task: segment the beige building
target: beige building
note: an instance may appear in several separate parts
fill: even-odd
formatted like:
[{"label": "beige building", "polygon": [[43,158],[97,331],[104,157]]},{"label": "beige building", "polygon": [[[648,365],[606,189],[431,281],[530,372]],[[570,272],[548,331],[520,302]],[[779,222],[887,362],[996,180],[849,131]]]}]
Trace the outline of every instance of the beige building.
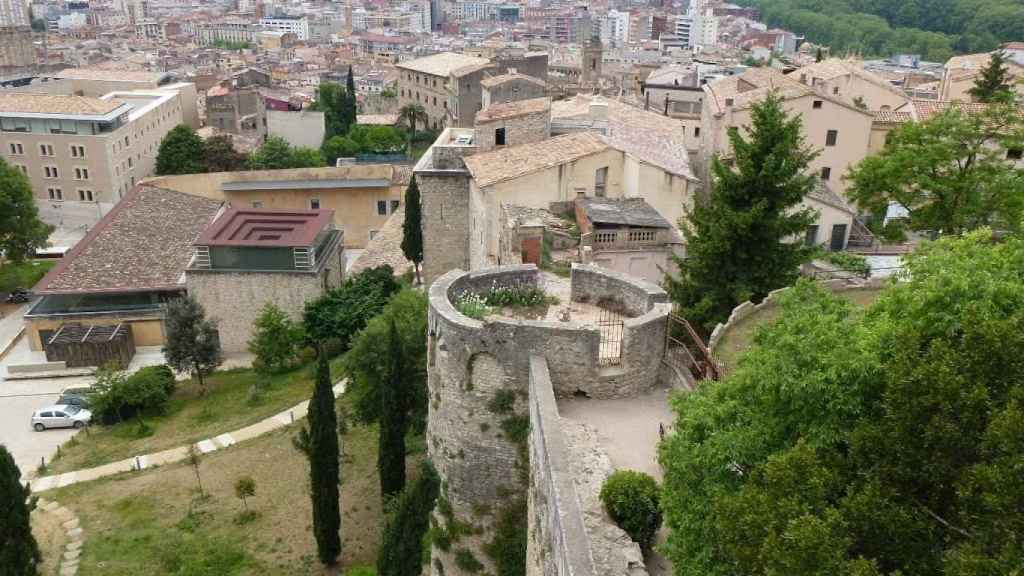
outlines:
[{"label": "beige building", "polygon": [[751,125],[751,107],[773,92],[783,99],[783,108],[791,115],[801,118],[805,144],[821,152],[810,164],[811,171],[827,184],[831,190],[844,197],[847,185],[843,178],[849,169],[868,155],[872,136],[873,112],[857,106],[841,92],[837,94],[825,89],[825,85],[811,86],[770,68],[754,68],[736,76],[724,78],[706,85],[702,117],[702,163],[706,167],[714,155],[728,159],[731,153],[728,135],[730,128]]},{"label": "beige building", "polygon": [[190,107],[185,97],[194,92],[192,84],[172,84],[158,89],[110,92],[101,97],[0,92],[0,152],[8,163],[20,168],[29,178],[36,197],[55,202],[78,202],[97,203],[99,211],[104,212],[132,189],[138,181],[153,174],[160,141],[167,132],[184,121],[184,111]]},{"label": "beige building", "polygon": [[410,175],[408,168],[389,164],[369,164],[335,167],[212,173],[156,177],[148,180],[145,184],[225,201],[234,208],[259,208],[275,210],[305,210],[312,209],[333,210],[335,226],[344,233],[343,240],[345,248],[364,248],[369,240],[376,235],[388,219],[400,206]]},{"label": "beige building", "polygon": [[[939,100],[946,101],[959,100],[972,103],[973,99],[969,92],[974,86],[977,77],[981,70],[989,64],[992,52],[955,56],[949,59],[944,67],[942,80],[939,89]],[[1014,42],[1003,45],[1003,51],[1007,57],[1006,66],[1014,84],[1014,88],[1019,98],[1024,96],[1024,42]]]},{"label": "beige building", "polygon": [[36,54],[32,39],[32,32],[29,26],[18,26],[16,27],[0,27],[0,70],[28,68],[36,63]]},{"label": "beige building", "polygon": [[[472,125],[473,117],[482,107],[479,85],[484,69],[490,67],[490,60],[450,52],[446,52],[400,63],[395,66],[399,70],[398,87],[399,107],[409,104],[420,104],[426,112],[428,127],[435,130],[451,125],[468,127]],[[477,102],[472,97],[474,78],[464,78],[475,73],[481,76],[475,79]],[[459,82],[470,84],[463,89]],[[463,98],[459,99],[460,87]]]},{"label": "beige building", "polygon": [[863,63],[859,61],[831,58],[804,67],[792,72],[788,76],[823,93],[848,101],[858,107],[870,110],[896,110],[911,100],[906,93],[877,74],[864,70]]}]

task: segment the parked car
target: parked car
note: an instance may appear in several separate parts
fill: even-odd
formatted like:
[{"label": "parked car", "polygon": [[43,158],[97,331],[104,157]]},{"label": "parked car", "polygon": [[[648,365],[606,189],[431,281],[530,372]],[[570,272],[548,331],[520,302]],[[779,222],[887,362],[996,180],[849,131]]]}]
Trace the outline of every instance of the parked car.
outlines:
[{"label": "parked car", "polygon": [[31,418],[31,424],[36,431],[42,431],[49,428],[60,428],[65,427],[82,428],[90,423],[92,414],[89,410],[73,405],[53,405],[41,409],[34,412]]},{"label": "parked car", "polygon": [[72,405],[84,408],[88,408],[90,403],[89,396],[92,392],[92,389],[88,387],[71,387],[63,390],[60,397],[56,403],[58,405]]},{"label": "parked car", "polygon": [[17,304],[29,302],[31,298],[31,293],[23,288],[17,288],[11,292],[10,292],[6,298],[5,302],[9,304]]}]

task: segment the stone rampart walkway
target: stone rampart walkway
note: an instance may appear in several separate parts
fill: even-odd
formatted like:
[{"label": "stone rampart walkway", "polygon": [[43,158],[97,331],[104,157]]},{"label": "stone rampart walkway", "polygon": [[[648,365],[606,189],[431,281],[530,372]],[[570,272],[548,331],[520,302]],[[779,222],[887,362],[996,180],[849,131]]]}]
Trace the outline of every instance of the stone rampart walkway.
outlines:
[{"label": "stone rampart walkway", "polygon": [[[130,458],[92,468],[78,470],[55,475],[41,477],[31,481],[31,490],[36,493],[77,483],[89,481],[125,472],[144,470],[151,467],[169,464],[184,460],[188,453],[189,446],[185,445],[149,454],[138,455]],[[306,415],[309,401],[307,400],[287,410],[243,428],[199,441],[195,445],[200,452],[205,454],[229,447],[235,443],[255,438],[269,432],[293,423]],[[344,392],[346,380],[342,380],[334,385],[334,396],[338,396]]]}]

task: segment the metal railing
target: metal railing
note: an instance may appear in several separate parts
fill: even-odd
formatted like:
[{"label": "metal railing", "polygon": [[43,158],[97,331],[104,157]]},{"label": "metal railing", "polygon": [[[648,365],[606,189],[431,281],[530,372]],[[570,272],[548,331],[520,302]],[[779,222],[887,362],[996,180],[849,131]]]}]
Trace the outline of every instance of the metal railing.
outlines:
[{"label": "metal railing", "polygon": [[624,323],[622,314],[601,307],[597,324],[600,333],[599,356],[599,366],[612,366],[621,364],[621,349]]},{"label": "metal railing", "polygon": [[670,313],[667,322],[664,362],[681,371],[688,371],[696,380],[717,380],[723,375],[724,371],[720,363],[715,360],[706,344],[685,318]]}]

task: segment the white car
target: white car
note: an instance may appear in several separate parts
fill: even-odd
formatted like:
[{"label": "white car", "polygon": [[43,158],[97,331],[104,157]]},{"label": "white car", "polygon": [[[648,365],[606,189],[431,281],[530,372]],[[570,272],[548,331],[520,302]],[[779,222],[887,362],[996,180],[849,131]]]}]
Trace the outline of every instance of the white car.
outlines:
[{"label": "white car", "polygon": [[90,423],[92,415],[90,411],[75,405],[53,405],[41,409],[34,412],[31,418],[31,424],[36,431],[42,431],[49,428],[61,428],[65,427],[82,428]]}]

